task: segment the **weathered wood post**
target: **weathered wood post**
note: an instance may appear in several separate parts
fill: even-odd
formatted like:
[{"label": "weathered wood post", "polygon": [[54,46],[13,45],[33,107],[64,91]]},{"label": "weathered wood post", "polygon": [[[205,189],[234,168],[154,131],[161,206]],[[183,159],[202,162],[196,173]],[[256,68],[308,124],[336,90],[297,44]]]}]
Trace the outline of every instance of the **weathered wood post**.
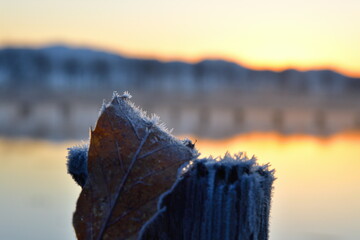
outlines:
[{"label": "weathered wood post", "polygon": [[115,94],[111,102],[104,105],[95,129],[91,131],[90,146],[69,148],[68,171],[83,189],[79,197],[73,219],[73,223],[78,239],[139,239],[143,240],[152,239],[174,240],[181,239],[198,240],[219,239],[264,240],[268,239],[269,216],[272,185],[274,178],[274,171],[269,169],[268,165],[259,166],[254,158],[249,159],[243,154],[232,156],[228,154],[218,159],[198,159],[199,155],[189,140],[180,141],[175,138],[159,123],[157,117],[149,118],[129,101],[129,94],[119,95]]},{"label": "weathered wood post", "polygon": [[261,166],[256,165],[255,159],[248,159],[241,154],[233,156],[227,155],[218,161],[211,159],[196,160],[181,176],[170,191],[163,196],[160,202],[158,213],[144,227],[141,234],[141,239],[182,239],[197,240],[220,239],[224,240],[241,239],[268,239],[269,215],[272,184],[274,179],[273,172],[269,170],[267,165]]}]

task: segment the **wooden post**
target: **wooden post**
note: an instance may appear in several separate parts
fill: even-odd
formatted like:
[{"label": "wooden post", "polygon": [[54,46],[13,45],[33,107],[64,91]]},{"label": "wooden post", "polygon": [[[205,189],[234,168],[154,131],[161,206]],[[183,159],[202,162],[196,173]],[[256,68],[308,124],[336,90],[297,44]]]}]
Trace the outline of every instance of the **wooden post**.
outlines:
[{"label": "wooden post", "polygon": [[233,240],[237,239],[246,240],[264,240],[268,239],[269,216],[272,185],[274,178],[273,171],[268,169],[268,165],[260,166],[256,165],[255,159],[248,159],[241,154],[233,157],[227,155],[219,161],[208,159],[198,160],[194,162],[188,171],[183,174],[171,190],[163,196],[160,202],[158,213],[142,228],[140,239],[145,240],[155,239],[178,240],[182,239],[193,240]]}]

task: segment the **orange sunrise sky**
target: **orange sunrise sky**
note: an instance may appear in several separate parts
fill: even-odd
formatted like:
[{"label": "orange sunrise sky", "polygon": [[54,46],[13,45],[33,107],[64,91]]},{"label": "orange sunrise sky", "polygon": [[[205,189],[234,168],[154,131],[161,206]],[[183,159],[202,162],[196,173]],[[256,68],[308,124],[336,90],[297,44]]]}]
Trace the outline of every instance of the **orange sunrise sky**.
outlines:
[{"label": "orange sunrise sky", "polygon": [[219,58],[233,61],[252,68],[278,70],[293,68],[301,70],[325,68],[329,68],[351,76],[360,77],[360,0],[274,0],[270,1],[248,0],[224,0],[220,1],[208,0],[174,0],[170,1],[160,0],[147,1],[143,0],[105,0],[101,1],[89,0],[22,0],[10,1],[0,0],[0,47],[11,46],[39,46],[53,44],[65,44],[92,47],[130,56],[153,58],[164,60],[183,60],[192,62],[207,58]]}]

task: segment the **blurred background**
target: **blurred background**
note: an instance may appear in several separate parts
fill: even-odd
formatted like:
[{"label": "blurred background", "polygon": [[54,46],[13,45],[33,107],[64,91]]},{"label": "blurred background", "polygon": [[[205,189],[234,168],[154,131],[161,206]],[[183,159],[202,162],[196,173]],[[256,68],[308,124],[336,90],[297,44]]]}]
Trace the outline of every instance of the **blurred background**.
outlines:
[{"label": "blurred background", "polygon": [[356,173],[360,163],[360,2],[353,0],[313,0],[235,1],[231,0],[167,1],[157,0],[113,1],[26,0],[0,1],[0,239],[75,239],[71,219],[80,190],[66,173],[66,148],[89,140],[89,127],[95,125],[103,99],[110,100],[113,91],[130,91],[135,103],[150,113],[156,113],[177,136],[197,140],[196,147],[206,156],[211,154],[215,156],[242,151],[258,157],[260,163],[270,162],[277,172],[272,205],[270,239],[278,240],[287,239],[360,239],[360,175]]}]

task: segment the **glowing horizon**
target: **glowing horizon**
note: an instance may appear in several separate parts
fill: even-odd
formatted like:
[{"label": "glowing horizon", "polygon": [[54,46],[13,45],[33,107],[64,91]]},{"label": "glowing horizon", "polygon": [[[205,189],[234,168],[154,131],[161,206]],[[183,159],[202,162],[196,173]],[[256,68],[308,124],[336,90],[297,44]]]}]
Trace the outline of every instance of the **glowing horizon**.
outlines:
[{"label": "glowing horizon", "polygon": [[205,59],[212,58],[228,60],[252,69],[281,71],[289,68],[298,70],[329,69],[354,77],[360,77],[360,17],[360,2],[353,0],[334,0],[330,2],[325,0],[305,1],[290,0],[258,1],[245,0],[241,1],[226,0],[222,1],[174,1],[170,2],[159,0],[149,2],[141,0],[135,1],[119,1],[110,0],[103,2],[92,0],[86,2],[33,0],[27,1],[7,2],[0,0],[0,47],[11,45],[48,45],[54,43],[82,46],[88,46],[124,55],[145,58],[153,58],[165,61],[176,60],[195,62]]}]

